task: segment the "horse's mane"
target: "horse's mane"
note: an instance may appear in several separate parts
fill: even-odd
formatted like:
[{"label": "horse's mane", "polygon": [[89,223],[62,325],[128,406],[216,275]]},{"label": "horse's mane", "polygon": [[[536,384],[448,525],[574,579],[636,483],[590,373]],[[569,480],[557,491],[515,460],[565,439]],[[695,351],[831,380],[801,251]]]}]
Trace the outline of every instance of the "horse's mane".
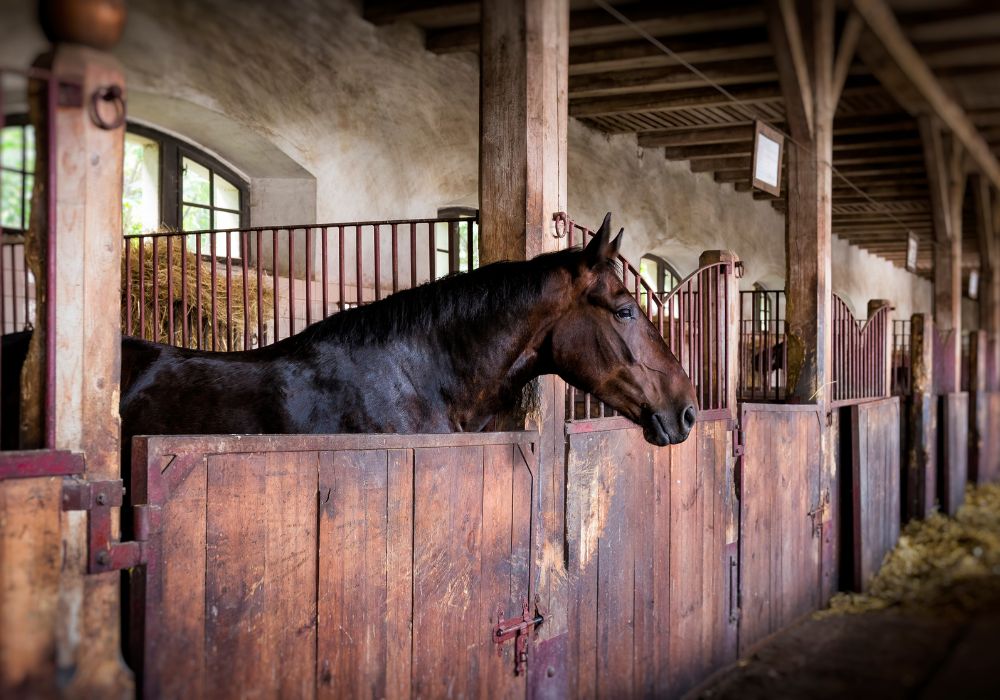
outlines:
[{"label": "horse's mane", "polygon": [[318,341],[332,337],[361,344],[381,343],[391,338],[409,336],[426,336],[436,329],[456,324],[471,326],[493,323],[501,316],[515,315],[525,310],[538,299],[548,273],[559,268],[564,268],[580,256],[580,250],[575,248],[537,256],[529,261],[506,261],[490,264],[467,273],[458,273],[405,290],[400,291],[376,302],[337,313],[305,329],[300,335],[301,339]]}]

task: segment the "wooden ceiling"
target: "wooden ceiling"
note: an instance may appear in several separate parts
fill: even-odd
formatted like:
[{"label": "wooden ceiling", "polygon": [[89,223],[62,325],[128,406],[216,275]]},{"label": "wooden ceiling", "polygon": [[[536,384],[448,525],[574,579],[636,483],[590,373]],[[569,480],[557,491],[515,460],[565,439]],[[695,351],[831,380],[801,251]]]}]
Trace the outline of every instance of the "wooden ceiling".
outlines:
[{"label": "wooden ceiling", "polygon": [[[687,161],[692,172],[705,173],[783,211],[786,201],[750,188],[753,115],[589,0],[573,0],[570,23],[569,114],[606,133],[636,133],[640,146],[663,149],[666,159]],[[839,237],[901,266],[905,263],[908,228],[920,241],[919,271],[929,277],[934,256],[929,193],[920,136],[915,118],[901,107],[856,56],[851,66],[834,123],[834,167],[833,202],[833,231]],[[643,0],[614,0],[611,4],[638,25],[776,127],[784,128],[784,105],[762,2],[701,0],[697,3],[667,3]],[[967,112],[995,154],[1000,155],[1000,5],[996,1],[900,0],[890,2],[904,31],[938,79]],[[367,0],[364,14],[373,23],[413,22],[425,30],[427,48],[439,54],[479,49],[479,3],[450,0]],[[964,266],[979,266],[971,197],[966,197]]]}]

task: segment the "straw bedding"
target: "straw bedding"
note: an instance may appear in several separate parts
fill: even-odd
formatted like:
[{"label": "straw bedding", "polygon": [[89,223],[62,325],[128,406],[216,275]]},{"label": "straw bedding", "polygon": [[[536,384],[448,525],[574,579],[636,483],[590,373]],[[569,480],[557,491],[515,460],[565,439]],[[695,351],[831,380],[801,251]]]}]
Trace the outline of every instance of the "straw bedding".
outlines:
[{"label": "straw bedding", "polygon": [[830,609],[817,614],[823,616],[847,613],[859,613],[887,608],[948,609],[959,611],[975,611],[984,601],[996,600],[1000,594],[1000,483],[968,488],[965,502],[954,519],[936,512],[925,520],[913,521],[905,527],[897,545],[886,557],[879,572],[872,581],[867,594],[840,593],[832,599]]},{"label": "straw bedding", "polygon": [[[122,328],[124,333],[184,347],[183,330],[186,322],[188,334],[187,347],[197,348],[198,329],[199,283],[196,271],[200,267],[200,295],[202,348],[211,349],[213,328],[212,310],[212,264],[216,265],[215,293],[218,334],[216,350],[244,350],[244,328],[248,323],[251,334],[251,348],[260,344],[257,335],[258,314],[262,312],[265,328],[273,318],[273,280],[269,277],[261,277],[263,309],[258,308],[258,281],[253,273],[244,281],[241,262],[234,259],[232,280],[230,285],[232,320],[227,324],[226,264],[199,257],[194,250],[186,249],[184,237],[163,237],[158,240],[155,261],[152,238],[142,241],[143,274],[140,279],[140,240],[128,240],[122,260]],[[140,328],[140,310],[143,298],[145,307],[142,328]],[[128,309],[131,300],[132,326],[128,326]],[[171,305],[173,312],[173,338],[170,337]],[[168,286],[168,267],[172,267],[171,284]],[[182,260],[187,274],[182,277]],[[158,312],[154,316],[154,297]],[[246,288],[246,305],[244,301],[244,284]]]}]

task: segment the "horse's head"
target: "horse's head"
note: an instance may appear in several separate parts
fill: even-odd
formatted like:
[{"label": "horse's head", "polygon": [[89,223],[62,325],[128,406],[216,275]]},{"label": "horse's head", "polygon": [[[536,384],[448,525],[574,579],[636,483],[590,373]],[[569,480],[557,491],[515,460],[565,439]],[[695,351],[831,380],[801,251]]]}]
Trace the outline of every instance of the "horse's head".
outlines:
[{"label": "horse's head", "polygon": [[571,263],[568,308],[556,322],[552,332],[552,357],[559,375],[577,388],[586,391],[642,427],[646,441],[660,446],[684,442],[694,425],[697,410],[694,387],[656,328],[645,315],[618,275],[616,263],[623,230],[611,241],[609,213],[595,236]]}]

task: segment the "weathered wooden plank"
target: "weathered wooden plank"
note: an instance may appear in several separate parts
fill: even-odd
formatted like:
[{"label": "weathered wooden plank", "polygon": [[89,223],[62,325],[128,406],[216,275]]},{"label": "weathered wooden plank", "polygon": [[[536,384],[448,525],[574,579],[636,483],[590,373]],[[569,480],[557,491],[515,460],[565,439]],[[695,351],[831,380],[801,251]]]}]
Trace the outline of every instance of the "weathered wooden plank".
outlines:
[{"label": "weathered wooden plank", "polygon": [[325,697],[365,697],[385,694],[387,645],[386,632],[387,606],[386,593],[387,509],[387,452],[380,450],[345,451],[319,453],[319,497],[321,504],[319,523],[320,556],[318,594],[318,645],[316,666],[318,695]]},{"label": "weathered wooden plank", "polygon": [[0,697],[57,697],[55,666],[59,580],[62,567],[62,553],[60,528],[62,479],[54,477],[0,480]]},{"label": "weathered wooden plank", "polygon": [[155,568],[148,571],[149,576],[159,576],[156,582],[147,582],[146,589],[153,596],[145,602],[147,615],[155,607],[157,622],[155,627],[147,626],[144,689],[151,695],[158,694],[164,697],[203,697],[207,691],[206,665],[206,570],[208,555],[206,547],[207,509],[207,460],[199,460],[185,478],[179,482],[162,508],[163,529],[159,537],[159,557]]},{"label": "weathered wooden plank", "polygon": [[239,697],[251,689],[268,687],[270,652],[265,642],[267,609],[264,583],[267,539],[266,460],[262,454],[211,455],[208,460],[205,546],[207,557],[203,570],[205,581],[205,694],[216,698]]},{"label": "weathered wooden plank", "polygon": [[265,668],[269,675],[268,684],[259,690],[280,697],[310,698],[315,696],[317,597],[317,494],[318,458],[315,452],[276,452],[265,455],[266,484],[265,499],[266,510],[261,515],[266,527],[264,589],[266,610],[264,644]]},{"label": "weathered wooden plank", "polygon": [[429,697],[474,695],[479,687],[485,653],[480,584],[480,552],[482,529],[482,472],[483,448],[472,446],[445,450],[419,449],[414,454],[414,546],[413,693]]},{"label": "weathered wooden plank", "polygon": [[[653,592],[653,635],[655,674],[653,695],[665,696],[670,687],[670,677],[669,673],[671,653],[670,616],[671,609],[670,586],[671,575],[670,560],[672,535],[671,522],[672,467],[675,449],[653,450],[653,484],[654,494],[652,512],[652,536],[648,538],[652,543]],[[701,429],[697,423],[694,430]]]},{"label": "weathered wooden plank", "polygon": [[386,698],[407,698],[411,696],[413,589],[412,565],[413,561],[413,450],[389,450],[387,456],[388,467],[387,474],[388,499],[386,567],[390,574],[387,578],[386,661]]},{"label": "weathered wooden plank", "polygon": [[964,499],[965,488],[968,480],[968,393],[960,392],[941,396],[941,427],[942,433],[940,458],[942,461],[940,470],[941,480],[939,494],[942,511],[951,516],[956,514]]}]

